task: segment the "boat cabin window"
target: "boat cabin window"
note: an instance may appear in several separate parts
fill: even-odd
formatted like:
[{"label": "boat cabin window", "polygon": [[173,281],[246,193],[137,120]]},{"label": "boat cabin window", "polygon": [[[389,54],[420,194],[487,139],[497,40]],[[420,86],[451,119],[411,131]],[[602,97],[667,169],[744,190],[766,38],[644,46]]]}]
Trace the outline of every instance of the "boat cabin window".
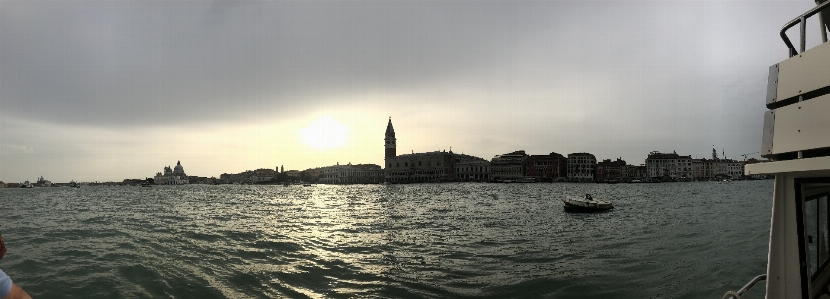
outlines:
[{"label": "boat cabin window", "polygon": [[796,190],[799,238],[800,248],[801,271],[807,275],[802,275],[802,287],[815,297],[826,292],[826,287],[830,279],[830,179],[823,178],[819,179],[796,179]]},{"label": "boat cabin window", "polygon": [[814,277],[819,270],[825,268],[830,254],[830,239],[827,234],[830,229],[828,226],[828,195],[824,194],[817,197],[810,198],[806,198],[804,203],[805,225],[805,234],[809,263],[808,269],[810,277]]}]

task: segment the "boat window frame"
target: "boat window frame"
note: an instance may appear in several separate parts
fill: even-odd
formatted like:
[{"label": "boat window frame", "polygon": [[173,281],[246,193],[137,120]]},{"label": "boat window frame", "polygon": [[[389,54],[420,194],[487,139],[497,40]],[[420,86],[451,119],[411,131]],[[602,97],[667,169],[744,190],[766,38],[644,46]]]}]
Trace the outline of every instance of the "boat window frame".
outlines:
[{"label": "boat window frame", "polygon": [[[809,255],[809,250],[806,239],[805,214],[805,206],[808,201],[816,200],[823,197],[827,197],[827,208],[828,217],[830,217],[830,190],[809,195],[804,198],[804,185],[815,184],[826,184],[830,185],[830,177],[822,177],[818,178],[795,178],[794,181],[796,212],[798,245],[799,249],[799,258],[802,293],[805,298],[809,298],[813,284],[823,271],[827,270],[830,265],[830,257],[821,265],[817,265],[817,270],[810,276],[808,265],[810,264]],[[830,221],[829,220],[827,229],[830,231]],[[818,261],[818,251],[816,260]]]}]

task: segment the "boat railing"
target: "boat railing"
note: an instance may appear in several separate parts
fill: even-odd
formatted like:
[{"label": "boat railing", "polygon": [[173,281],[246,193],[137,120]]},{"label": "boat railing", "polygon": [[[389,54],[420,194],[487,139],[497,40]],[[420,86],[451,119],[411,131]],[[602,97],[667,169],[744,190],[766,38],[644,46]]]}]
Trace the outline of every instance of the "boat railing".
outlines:
[{"label": "boat railing", "polygon": [[[799,53],[795,48],[786,34],[786,31],[797,24],[800,24],[800,52],[803,53],[806,49],[806,19],[820,12],[830,4],[830,1],[826,1],[798,17],[787,23],[783,26],[780,32],[781,37],[789,49],[789,57],[793,57]],[[826,32],[824,33],[825,28],[824,28],[822,23],[822,42],[827,42]],[[825,22],[830,21],[830,20],[821,20]]]},{"label": "boat railing", "polygon": [[737,291],[729,291],[725,293],[722,299],[739,299],[750,289],[759,282],[764,280],[768,277],[766,274],[762,274],[755,277],[749,282]]}]

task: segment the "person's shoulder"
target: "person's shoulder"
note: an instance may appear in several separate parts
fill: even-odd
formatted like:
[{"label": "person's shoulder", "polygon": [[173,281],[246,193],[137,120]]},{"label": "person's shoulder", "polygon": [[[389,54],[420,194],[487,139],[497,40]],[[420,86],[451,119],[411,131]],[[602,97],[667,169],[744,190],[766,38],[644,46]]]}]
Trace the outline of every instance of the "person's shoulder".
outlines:
[{"label": "person's shoulder", "polygon": [[0,298],[7,298],[8,296],[11,292],[13,288],[13,284],[11,278],[3,272],[0,269]]}]

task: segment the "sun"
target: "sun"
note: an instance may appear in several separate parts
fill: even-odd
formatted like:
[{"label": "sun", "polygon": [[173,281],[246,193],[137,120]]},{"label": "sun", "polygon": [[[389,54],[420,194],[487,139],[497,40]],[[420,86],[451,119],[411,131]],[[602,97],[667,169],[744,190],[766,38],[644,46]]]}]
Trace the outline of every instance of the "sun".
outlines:
[{"label": "sun", "polygon": [[323,149],[338,148],[344,146],[346,143],[348,135],[348,127],[327,116],[322,116],[307,127],[300,130],[299,133],[304,143],[316,149]]}]

